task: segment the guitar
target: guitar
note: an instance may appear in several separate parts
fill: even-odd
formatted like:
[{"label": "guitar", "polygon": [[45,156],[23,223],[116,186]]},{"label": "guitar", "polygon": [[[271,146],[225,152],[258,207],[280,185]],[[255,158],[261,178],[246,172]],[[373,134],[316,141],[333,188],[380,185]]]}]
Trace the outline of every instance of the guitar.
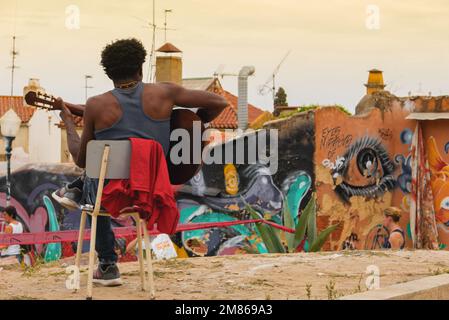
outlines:
[{"label": "guitar", "polygon": [[[191,161],[193,157],[193,125],[194,121],[199,121],[201,124],[201,138],[205,129],[204,124],[197,114],[187,109],[173,109],[170,122],[170,132],[177,129],[183,129],[188,131],[190,136],[190,149]],[[170,140],[170,148],[166,158],[169,175],[171,184],[176,185],[181,185],[186,183],[198,173],[202,164],[193,164],[193,160],[190,164],[173,164],[169,156],[172,148],[177,143]],[[29,90],[24,94],[24,99],[27,105],[41,109],[48,110],[60,110],[56,102],[57,99],[53,95],[35,90]],[[68,104],[67,106],[74,116],[83,116],[83,106]],[[202,141],[201,146],[201,152],[207,144],[207,142]]]}]

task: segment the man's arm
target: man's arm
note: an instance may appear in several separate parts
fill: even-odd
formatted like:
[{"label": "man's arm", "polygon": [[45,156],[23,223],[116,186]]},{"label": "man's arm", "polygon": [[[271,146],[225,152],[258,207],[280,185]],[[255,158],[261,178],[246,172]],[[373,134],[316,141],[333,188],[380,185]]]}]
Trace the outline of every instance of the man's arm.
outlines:
[{"label": "man's arm", "polygon": [[221,96],[217,94],[201,90],[190,90],[178,85],[171,83],[161,83],[167,90],[169,96],[172,100],[174,105],[187,108],[199,108],[197,115],[206,123],[215,119],[224,109],[228,104],[227,100]]},{"label": "man's arm", "polygon": [[66,102],[64,102],[66,106],[67,106],[71,113],[77,116],[83,117],[85,108],[87,106],[83,105],[79,105],[73,104]]},{"label": "man's arm", "polygon": [[67,137],[67,142],[69,150],[74,160],[75,164],[81,168],[85,168],[87,143],[94,138],[94,123],[93,108],[89,104],[90,98],[88,101],[84,110],[84,115],[83,119],[84,125],[82,134],[80,138],[76,130],[76,126],[73,119],[71,112],[65,103],[60,98],[59,102],[62,110],[60,115],[64,122],[66,127]]}]

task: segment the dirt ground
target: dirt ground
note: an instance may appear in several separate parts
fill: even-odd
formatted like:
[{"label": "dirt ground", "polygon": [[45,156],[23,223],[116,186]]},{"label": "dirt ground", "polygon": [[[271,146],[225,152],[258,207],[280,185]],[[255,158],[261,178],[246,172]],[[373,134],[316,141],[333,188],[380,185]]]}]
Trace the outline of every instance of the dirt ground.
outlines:
[{"label": "dirt ground", "polygon": [[[449,251],[413,251],[391,252],[353,251],[351,252],[340,252],[256,255],[229,256],[181,259],[154,262],[157,299],[334,299],[340,296],[366,290],[366,267],[375,264],[380,270],[380,285],[383,287],[428,276],[449,272]],[[65,288],[66,275],[65,268],[74,263],[72,258],[48,264],[40,265],[25,272],[16,265],[0,266],[0,299],[84,299],[86,284],[86,267],[81,268],[81,289],[77,294]],[[120,264],[124,286],[114,288],[94,287],[94,299],[148,299],[148,294],[140,291],[140,287],[137,262]]]}]

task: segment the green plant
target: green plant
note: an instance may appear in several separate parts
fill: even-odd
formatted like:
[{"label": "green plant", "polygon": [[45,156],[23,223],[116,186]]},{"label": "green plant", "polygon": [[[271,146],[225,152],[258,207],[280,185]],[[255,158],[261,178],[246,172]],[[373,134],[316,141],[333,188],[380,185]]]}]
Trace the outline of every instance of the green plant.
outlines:
[{"label": "green plant", "polygon": [[335,288],[335,282],[334,280],[330,280],[328,284],[327,283],[326,287],[328,298],[328,300],[334,300],[337,296],[337,292]]},{"label": "green plant", "polygon": [[288,106],[287,97],[287,95],[284,89],[285,88],[280,87],[279,88],[275,95],[274,105],[277,106]]},{"label": "green plant", "polygon": [[[318,234],[317,235],[316,220],[316,203],[315,194],[313,193],[311,198],[302,212],[298,220],[298,222],[295,227],[294,219],[291,213],[286,198],[283,207],[284,225],[291,229],[295,229],[295,233],[285,233],[285,240],[286,238],[288,252],[295,252],[300,245],[307,239],[309,244],[308,252],[319,252],[329,236],[338,226],[338,224],[332,225],[328,227]],[[279,234],[280,232],[271,226],[263,223],[256,223],[256,227],[269,253],[285,253],[286,251],[283,245]],[[244,201],[246,209],[250,214],[252,219],[261,219],[264,215],[258,212],[242,199]]]},{"label": "green plant", "polygon": [[323,106],[312,104],[311,105],[307,105],[301,106],[294,110],[282,111],[278,118],[286,118],[291,116],[295,114],[309,111],[316,110],[320,108],[329,107],[333,107],[338,109],[344,113],[348,115],[352,115],[352,114],[348,109],[341,105],[337,104],[329,106]]},{"label": "green plant", "polygon": [[[278,233],[274,228],[269,225],[261,223],[256,223],[256,227],[269,253],[285,253],[284,247]],[[253,219],[261,219],[263,216],[250,206],[249,204],[245,202],[246,209],[250,214]]]},{"label": "green plant", "polygon": [[294,252],[303,241],[307,238],[310,245],[308,252],[315,252],[320,251],[329,236],[338,226],[338,224],[332,225],[323,230],[320,234],[317,234],[316,221],[316,200],[314,192],[311,198],[302,212],[299,218],[296,226],[294,226],[294,220],[289,208],[288,204],[284,204],[283,212],[284,216],[284,225],[289,228],[295,229],[295,235],[287,234],[286,236],[287,244],[289,252]]},{"label": "green plant", "polygon": [[345,109],[347,108],[341,105],[337,104],[334,106],[343,112],[348,115],[352,115],[352,113],[347,109]]},{"label": "green plant", "polygon": [[311,298],[311,292],[312,284],[306,284],[306,295],[309,301]]}]

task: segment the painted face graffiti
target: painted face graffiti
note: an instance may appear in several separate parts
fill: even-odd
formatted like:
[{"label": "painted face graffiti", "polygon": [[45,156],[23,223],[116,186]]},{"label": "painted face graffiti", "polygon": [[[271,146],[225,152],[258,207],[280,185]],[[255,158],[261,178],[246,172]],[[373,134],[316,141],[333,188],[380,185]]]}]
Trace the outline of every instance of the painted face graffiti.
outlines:
[{"label": "painted face graffiti", "polygon": [[393,175],[394,165],[381,141],[373,137],[365,136],[352,143],[342,157],[345,159],[343,165],[331,172],[336,185],[335,192],[340,196],[343,201],[348,202],[352,196],[373,197],[377,197],[394,188],[396,182]]},{"label": "painted face graffiti", "polygon": [[435,138],[431,136],[427,142],[427,152],[429,164],[431,171],[431,185],[434,198],[434,207],[436,214],[436,218],[438,222],[448,225],[449,223],[449,164],[444,160],[439,152]]}]

